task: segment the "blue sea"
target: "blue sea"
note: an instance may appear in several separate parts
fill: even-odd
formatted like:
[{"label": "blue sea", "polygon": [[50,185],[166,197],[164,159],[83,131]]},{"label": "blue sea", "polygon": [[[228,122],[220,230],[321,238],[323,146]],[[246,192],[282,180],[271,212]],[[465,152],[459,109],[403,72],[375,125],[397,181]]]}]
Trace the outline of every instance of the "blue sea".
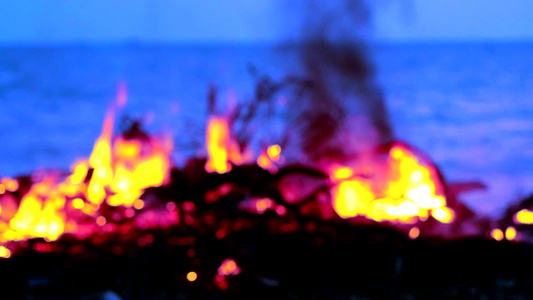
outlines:
[{"label": "blue sea", "polygon": [[[78,158],[90,155],[94,140],[98,137],[107,107],[114,99],[118,82],[125,81],[128,87],[128,104],[123,113],[144,119],[149,131],[171,131],[176,142],[175,159],[178,163],[201,151],[206,113],[206,99],[209,85],[217,85],[222,93],[233,90],[239,99],[253,94],[254,82],[248,68],[252,64],[263,74],[278,80],[299,70],[295,49],[262,45],[220,45],[216,46],[150,45],[117,45],[46,47],[0,47],[0,176],[17,176],[43,168],[66,169]],[[468,43],[464,44],[394,44],[369,47],[368,55],[376,69],[376,80],[384,92],[395,135],[423,150],[433,159],[449,182],[480,181],[488,186],[487,190],[464,194],[460,199],[481,215],[498,216],[507,205],[533,193],[533,51],[533,43],[499,44]]]}]

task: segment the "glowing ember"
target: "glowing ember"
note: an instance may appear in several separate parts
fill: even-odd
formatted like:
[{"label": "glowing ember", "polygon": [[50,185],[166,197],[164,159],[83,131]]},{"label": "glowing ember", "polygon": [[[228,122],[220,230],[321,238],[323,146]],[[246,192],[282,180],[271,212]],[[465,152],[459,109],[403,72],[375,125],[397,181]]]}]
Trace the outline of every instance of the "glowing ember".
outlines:
[{"label": "glowing ember", "polygon": [[218,274],[227,276],[232,275],[237,275],[239,274],[241,270],[233,259],[227,259],[225,260],[224,260],[220,267],[218,269]]},{"label": "glowing ember", "polygon": [[356,177],[354,169],[346,166],[337,167],[331,170],[330,177],[334,185],[332,192],[334,209],[341,218],[349,218],[357,216],[364,216],[376,221],[391,221],[405,223],[413,223],[419,220],[425,220],[429,214],[442,223],[451,223],[454,218],[454,212],[446,206],[443,188],[436,171],[431,165],[424,163],[406,146],[401,144],[396,144],[390,149],[385,166],[375,167],[384,169],[384,175],[367,178],[362,176]]},{"label": "glowing ember", "polygon": [[249,200],[243,201],[239,203],[238,208],[246,210],[252,213],[264,214],[267,210],[271,209],[280,210],[284,215],[285,211],[284,207],[280,205],[281,208],[278,208],[273,200],[269,198],[255,198]]},{"label": "glowing ember", "polygon": [[215,117],[213,116],[209,119],[206,134],[206,144],[208,155],[208,160],[205,166],[205,170],[210,173],[215,172],[222,174],[230,171],[232,167],[232,164],[239,165],[247,161],[251,158],[251,153],[241,153],[239,146],[231,134],[229,123],[226,117]]},{"label": "glowing ember", "polygon": [[353,176],[353,170],[347,167],[340,167],[335,169],[332,175],[332,178],[335,180],[340,180],[347,179]]},{"label": "glowing ember", "polygon": [[222,263],[220,267],[218,269],[218,273],[215,277],[215,282],[218,286],[219,288],[223,289],[227,289],[229,286],[227,281],[226,280],[226,276],[236,275],[240,274],[241,270],[240,268],[235,261],[236,260],[230,259],[225,259]]},{"label": "glowing ember", "polygon": [[144,206],[144,201],[140,199],[138,199],[133,202],[133,204],[134,208],[138,210],[142,209]]},{"label": "glowing ember", "polygon": [[499,241],[503,240],[504,236],[504,234],[501,229],[496,228],[491,231],[491,237],[496,240]]},{"label": "glowing ember", "polygon": [[505,238],[510,241],[514,240],[517,236],[517,232],[515,228],[511,226],[507,228],[505,232]]},{"label": "glowing ember", "polygon": [[513,216],[513,219],[516,224],[533,224],[533,212],[526,209],[522,209]]},{"label": "glowing ember", "polygon": [[416,239],[420,234],[420,229],[418,227],[414,227],[410,229],[409,233],[409,237],[412,239]]},{"label": "glowing ember", "polygon": [[105,217],[103,216],[99,216],[96,218],[96,222],[99,226],[103,226],[105,225],[107,221]]},{"label": "glowing ember", "polygon": [[261,214],[263,213],[268,209],[272,208],[274,206],[274,202],[270,199],[266,198],[264,198],[256,201],[256,206],[257,212]]},{"label": "glowing ember", "polygon": [[283,158],[281,155],[281,147],[278,145],[270,145],[266,150],[261,153],[257,159],[257,165],[266,170],[268,170],[272,172],[273,173],[277,172],[277,167],[274,163],[281,163],[283,162]]},{"label": "glowing ember", "polygon": [[287,211],[285,207],[281,205],[277,205],[275,208],[276,213],[281,216],[284,216],[285,215]]},{"label": "glowing ember", "polygon": [[196,280],[197,278],[198,277],[196,272],[192,272],[192,271],[188,273],[187,274],[186,276],[188,281],[192,282]]},{"label": "glowing ember", "polygon": [[454,211],[449,208],[445,207],[441,207],[431,211],[431,215],[437,220],[443,223],[449,223],[453,221],[454,217]]},{"label": "glowing ember", "polygon": [[0,246],[0,258],[10,258],[11,256],[11,251],[5,247],[4,246]]},{"label": "glowing ember", "polygon": [[168,202],[166,205],[167,210],[170,211],[175,211],[177,209],[177,205],[173,202]]}]

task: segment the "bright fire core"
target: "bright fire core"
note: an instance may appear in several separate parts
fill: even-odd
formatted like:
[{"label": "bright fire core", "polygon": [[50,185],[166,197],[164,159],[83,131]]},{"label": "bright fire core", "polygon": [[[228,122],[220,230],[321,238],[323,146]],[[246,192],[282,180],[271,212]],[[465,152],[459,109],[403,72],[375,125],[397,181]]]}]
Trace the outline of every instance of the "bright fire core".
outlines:
[{"label": "bright fire core", "polygon": [[400,144],[395,144],[389,151],[385,167],[385,179],[359,176],[355,176],[355,171],[348,167],[338,167],[333,169],[331,173],[331,179],[334,184],[332,191],[333,199],[333,207],[341,218],[349,218],[359,216],[364,216],[376,221],[392,221],[404,223],[413,223],[419,220],[426,220],[429,215],[443,223],[450,223],[454,218],[454,211],[447,207],[442,186],[438,177],[437,171],[431,166],[420,162],[416,155],[405,146]]}]

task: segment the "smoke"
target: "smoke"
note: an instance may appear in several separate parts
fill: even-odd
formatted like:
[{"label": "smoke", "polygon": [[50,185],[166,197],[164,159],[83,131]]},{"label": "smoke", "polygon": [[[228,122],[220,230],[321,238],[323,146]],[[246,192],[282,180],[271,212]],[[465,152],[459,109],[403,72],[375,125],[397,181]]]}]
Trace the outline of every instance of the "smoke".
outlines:
[{"label": "smoke", "polygon": [[344,1],[310,1],[305,3],[299,52],[305,77],[311,84],[295,103],[300,112],[298,120],[300,124],[301,147],[311,160],[327,159],[341,161],[365,152],[371,151],[377,147],[392,140],[393,136],[383,95],[375,81],[373,68],[367,56],[366,42],[368,37],[371,18],[371,9],[364,0]]}]

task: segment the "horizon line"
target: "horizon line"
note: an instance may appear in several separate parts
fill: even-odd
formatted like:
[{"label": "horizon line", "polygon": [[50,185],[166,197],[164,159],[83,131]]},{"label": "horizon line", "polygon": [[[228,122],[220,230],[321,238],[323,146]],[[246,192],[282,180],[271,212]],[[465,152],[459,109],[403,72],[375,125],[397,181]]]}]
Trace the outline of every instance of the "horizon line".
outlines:
[{"label": "horizon line", "polygon": [[[240,40],[147,40],[124,39],[120,40],[74,40],[52,41],[0,41],[0,48],[43,48],[66,47],[91,47],[144,46],[198,46],[209,47],[232,46],[295,46],[305,44],[305,41],[297,41],[291,40],[285,41],[263,40],[248,41]],[[431,45],[476,44],[533,44],[533,38],[474,39],[463,39],[396,39],[364,40],[360,44],[370,46],[403,45],[416,45],[420,44]]]}]

